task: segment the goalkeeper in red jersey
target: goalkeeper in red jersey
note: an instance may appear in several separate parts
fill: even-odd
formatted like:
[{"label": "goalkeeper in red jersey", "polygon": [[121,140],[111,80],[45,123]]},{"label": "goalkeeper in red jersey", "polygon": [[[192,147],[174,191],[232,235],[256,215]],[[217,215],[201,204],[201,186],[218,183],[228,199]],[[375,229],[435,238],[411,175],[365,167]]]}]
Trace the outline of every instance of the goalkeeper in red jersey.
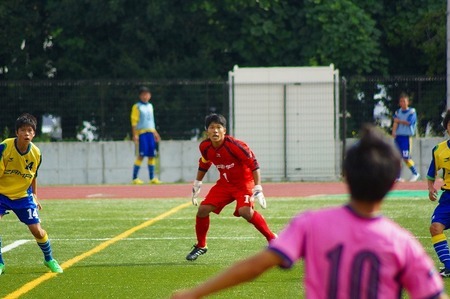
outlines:
[{"label": "goalkeeper in red jersey", "polygon": [[195,229],[197,237],[197,243],[186,257],[188,261],[193,261],[207,252],[206,238],[210,223],[209,213],[213,212],[219,214],[225,206],[235,201],[236,205],[234,216],[242,217],[252,224],[269,241],[277,237],[269,228],[263,216],[254,210],[254,200],[258,201],[262,208],[266,208],[266,202],[262,191],[259,166],[255,156],[247,144],[230,136],[226,135],[226,120],[224,116],[217,114],[209,114],[205,120],[205,127],[207,131],[207,139],[201,143],[199,147],[201,154],[197,176],[193,186],[192,203],[197,206],[197,200],[204,176],[213,163],[220,173],[220,177],[200,205],[197,212]]}]

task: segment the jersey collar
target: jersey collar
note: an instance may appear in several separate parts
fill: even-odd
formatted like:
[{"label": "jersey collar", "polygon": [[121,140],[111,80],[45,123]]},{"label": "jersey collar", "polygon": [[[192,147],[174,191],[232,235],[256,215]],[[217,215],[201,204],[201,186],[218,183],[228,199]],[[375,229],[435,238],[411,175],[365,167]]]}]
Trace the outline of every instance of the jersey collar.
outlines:
[{"label": "jersey collar", "polygon": [[17,144],[17,138],[15,138],[14,141],[14,145],[17,151],[21,156],[25,155],[29,153],[31,148],[31,143],[29,144],[27,149],[25,153],[23,153],[18,149]]},{"label": "jersey collar", "polygon": [[381,219],[379,218],[383,218],[383,215],[381,214],[379,214],[373,217],[367,217],[363,216],[357,212],[348,204],[347,203],[344,207],[353,215],[358,218],[365,220],[371,221]]}]

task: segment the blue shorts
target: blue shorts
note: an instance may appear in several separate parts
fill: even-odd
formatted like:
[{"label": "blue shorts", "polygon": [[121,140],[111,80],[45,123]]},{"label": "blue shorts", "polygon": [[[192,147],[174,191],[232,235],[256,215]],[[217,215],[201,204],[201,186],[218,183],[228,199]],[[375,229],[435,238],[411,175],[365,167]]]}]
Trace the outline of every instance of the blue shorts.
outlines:
[{"label": "blue shorts", "polygon": [[431,218],[431,223],[435,222],[440,223],[444,225],[446,229],[450,228],[450,191],[444,191],[440,197],[439,202],[439,203],[435,209]]},{"label": "blue shorts", "polygon": [[396,144],[399,149],[403,159],[408,160],[412,157],[410,156],[411,146],[411,136],[396,136],[395,139]]},{"label": "blue shorts", "polygon": [[21,222],[27,225],[35,224],[40,223],[40,220],[36,203],[34,201],[31,195],[27,197],[21,198],[16,200],[12,200],[5,196],[0,193],[0,215],[4,215],[8,214],[8,210],[13,211]]},{"label": "blue shorts", "polygon": [[139,137],[139,155],[143,157],[155,157],[156,155],[156,143],[154,135],[152,132],[145,132],[147,133],[140,134]]}]

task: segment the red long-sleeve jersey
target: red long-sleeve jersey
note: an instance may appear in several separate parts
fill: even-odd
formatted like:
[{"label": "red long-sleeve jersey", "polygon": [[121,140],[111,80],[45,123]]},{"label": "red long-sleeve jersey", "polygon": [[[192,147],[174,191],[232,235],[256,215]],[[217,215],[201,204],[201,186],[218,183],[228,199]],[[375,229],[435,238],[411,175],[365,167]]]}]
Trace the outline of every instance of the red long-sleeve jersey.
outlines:
[{"label": "red long-sleeve jersey", "polygon": [[214,164],[217,168],[220,174],[220,177],[217,183],[231,184],[236,185],[245,185],[254,184],[253,175],[253,171],[259,169],[259,165],[254,154],[247,144],[230,136],[227,135],[222,145],[218,148],[214,148],[210,139],[208,139],[202,142],[199,147],[201,153],[201,157],[199,161],[199,170],[202,171],[207,172],[211,165]]}]

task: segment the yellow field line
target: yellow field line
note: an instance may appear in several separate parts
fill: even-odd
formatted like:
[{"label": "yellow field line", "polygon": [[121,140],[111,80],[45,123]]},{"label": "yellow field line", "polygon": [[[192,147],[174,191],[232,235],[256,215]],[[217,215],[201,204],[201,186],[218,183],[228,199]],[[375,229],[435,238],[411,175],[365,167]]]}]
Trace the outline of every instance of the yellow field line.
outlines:
[{"label": "yellow field line", "polygon": [[[144,228],[148,227],[161,220],[187,207],[192,203],[189,202],[178,206],[170,210],[140,224],[116,236],[109,240],[102,243],[90,250],[67,261],[60,266],[65,270],[84,259],[89,257],[103,250],[109,246],[119,241]],[[59,274],[48,272],[38,278],[27,283],[15,291],[7,295],[4,299],[13,299],[18,298],[23,295],[27,293],[42,283],[48,280],[57,276]]]}]

